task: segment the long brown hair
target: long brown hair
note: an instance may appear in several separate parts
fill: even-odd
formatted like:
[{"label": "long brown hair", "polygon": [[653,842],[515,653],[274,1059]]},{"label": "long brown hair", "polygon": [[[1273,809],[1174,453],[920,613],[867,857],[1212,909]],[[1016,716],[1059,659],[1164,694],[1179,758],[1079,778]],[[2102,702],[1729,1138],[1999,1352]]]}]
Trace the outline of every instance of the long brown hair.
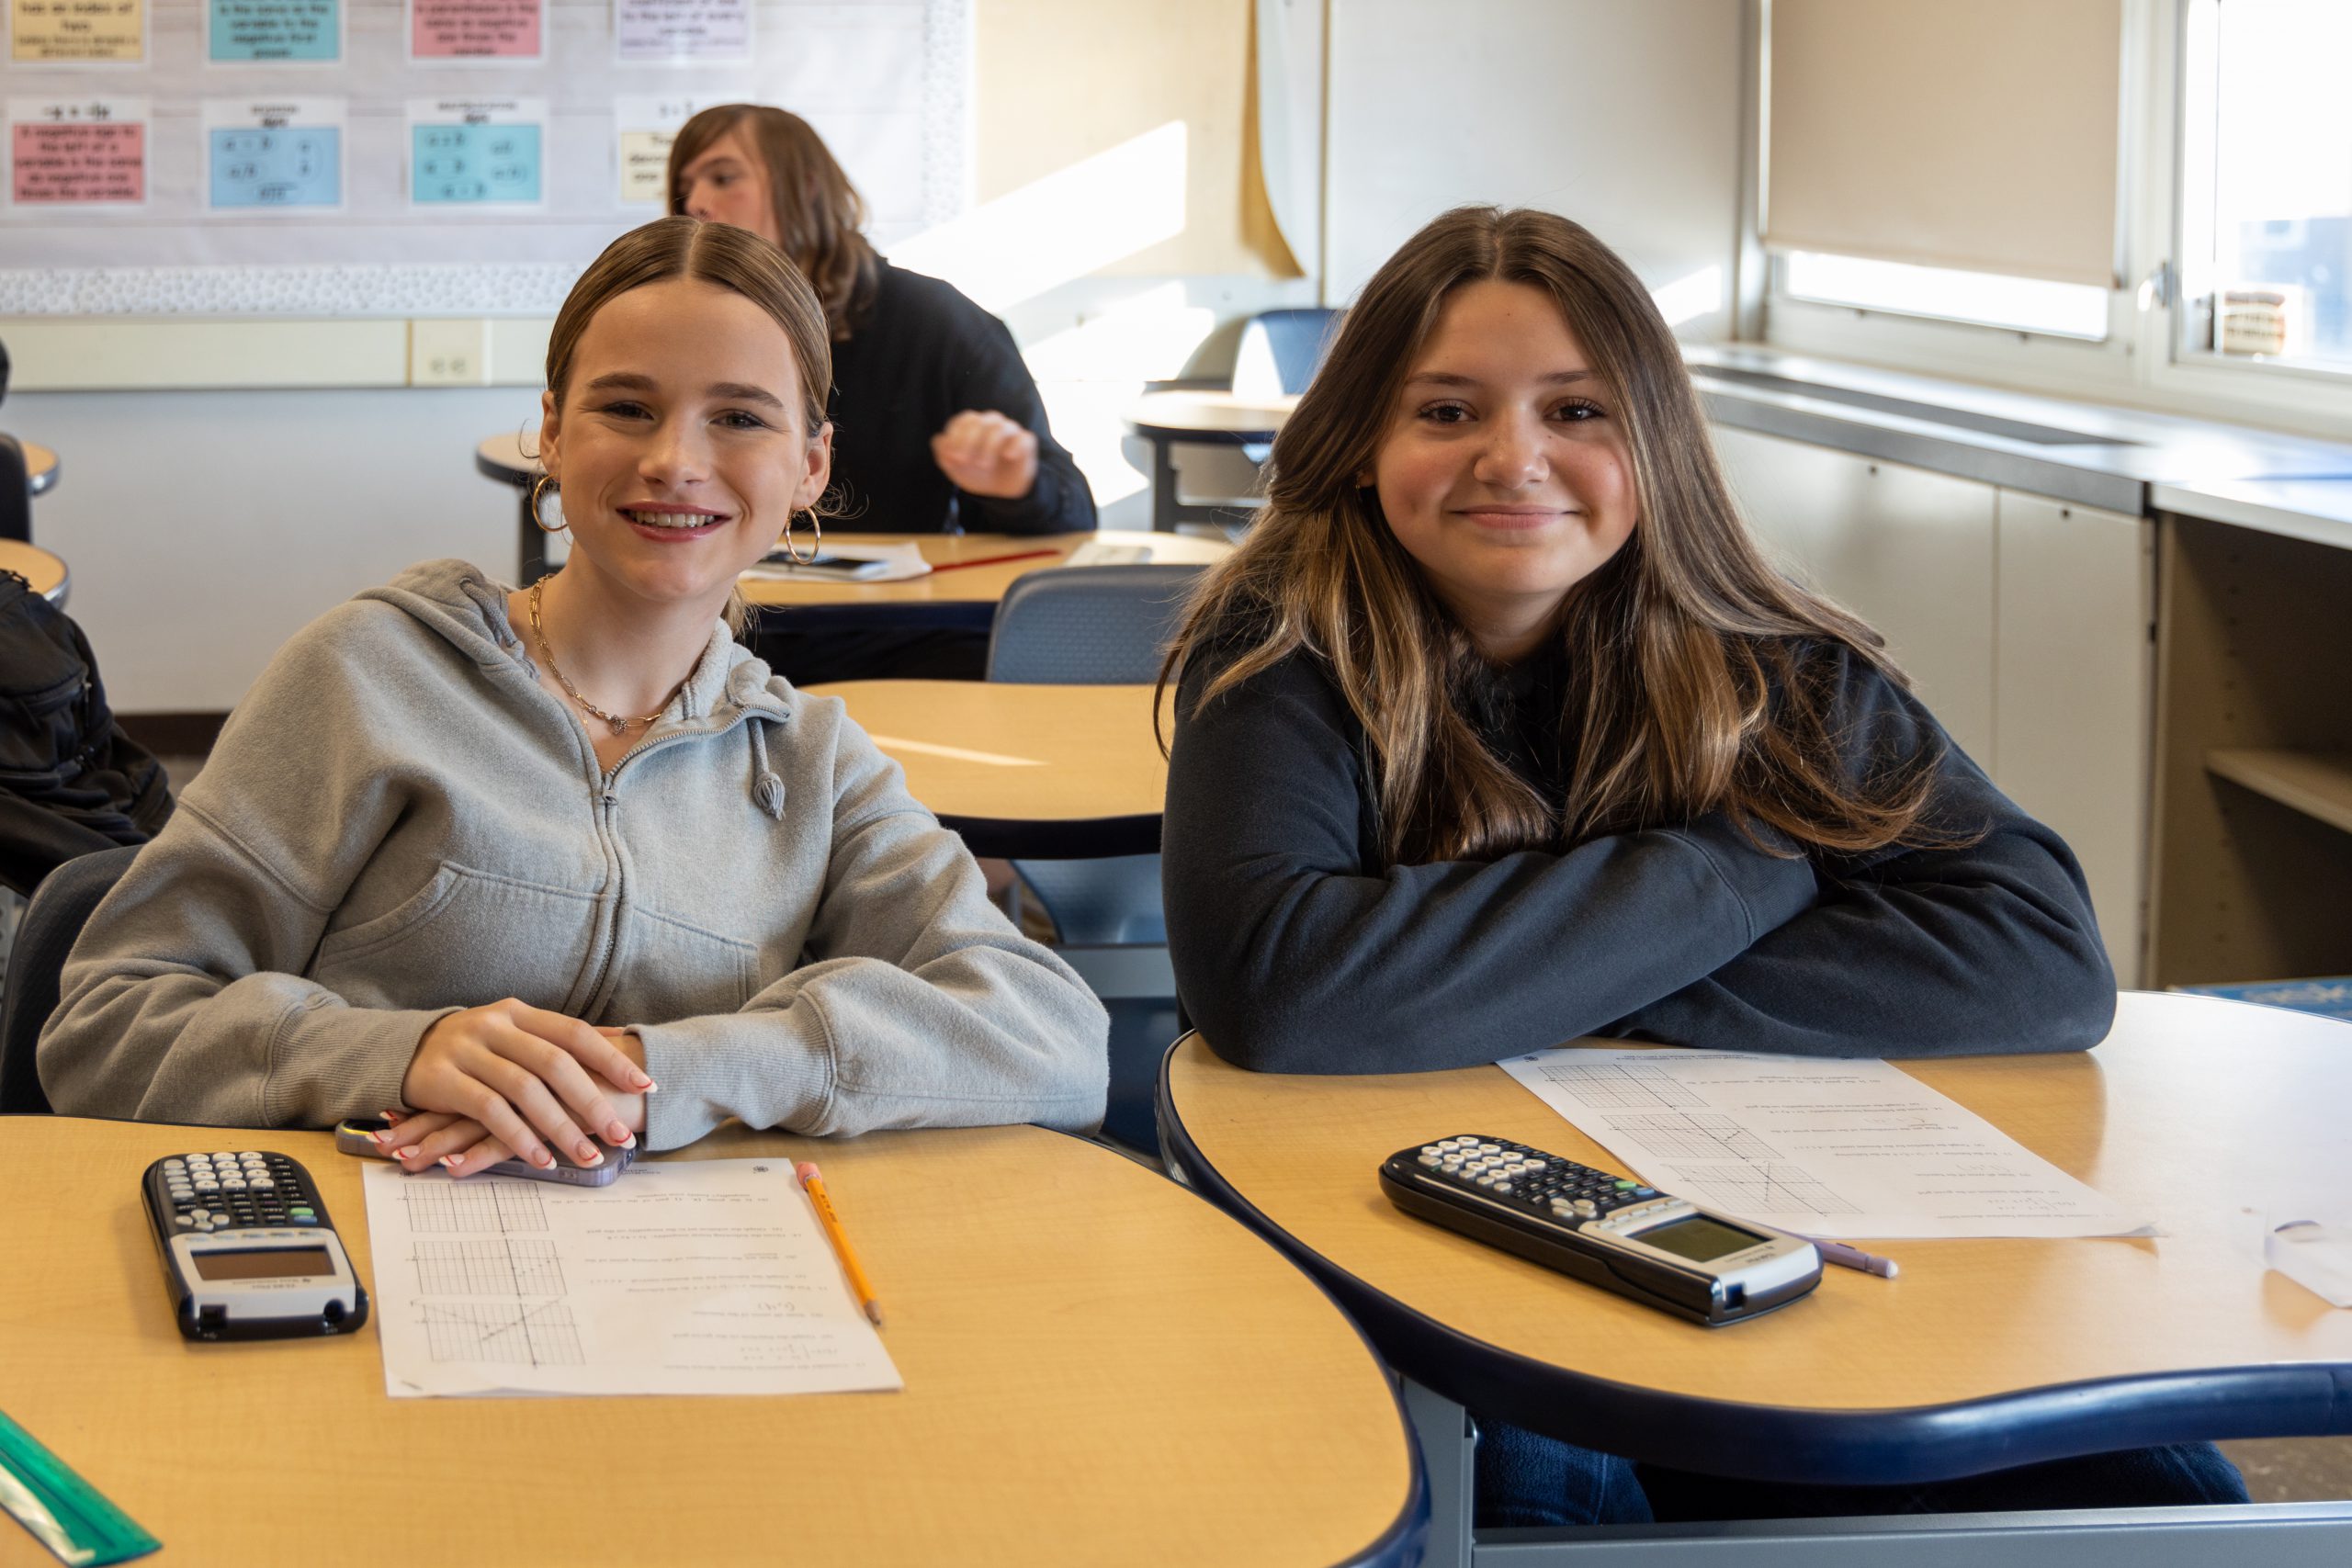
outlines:
[{"label": "long brown hair", "polygon": [[[1196,699],[1203,705],[1301,648],[1322,659],[1366,734],[1372,754],[1381,843],[1390,864],[1496,856],[1726,812],[1753,836],[1761,823],[1804,843],[1852,853],[1896,844],[1959,841],[1923,821],[1936,759],[1849,775],[1822,660],[1800,657],[1806,645],[1838,644],[1901,683],[1877,634],[1851,615],[1792,584],[1765,561],[1744,526],[1721,472],[1677,344],[1644,284],[1623,262],[1580,225],[1546,212],[1468,206],[1443,214],[1410,239],[1367,283],[1274,446],[1267,503],[1240,547],[1202,582],[1160,676],[1163,686],[1212,647],[1228,658]],[[1479,279],[1527,284],[1549,295],[1607,389],[1632,457],[1637,524],[1615,557],[1569,592],[1555,631],[1567,663],[1566,798],[1547,800],[1484,744],[1463,703],[1484,662],[1363,485],[1448,295]]]},{"label": "long brown hair", "polygon": [[[786,336],[799,384],[804,436],[812,446],[821,437],[831,379],[831,343],[821,308],[808,282],[771,245],[744,230],[686,217],[669,217],[644,225],[615,240],[576,281],[554,321],[546,358],[546,384],[560,412],[563,409],[577,345],[594,316],[608,301],[635,288],[681,276],[713,284],[744,296],[775,321]],[[738,590],[730,595],[725,615],[739,636],[750,623],[752,610]]]},{"label": "long brown hair", "polygon": [[741,103],[712,107],[693,116],[680,130],[671,146],[666,175],[672,214],[684,214],[684,170],[727,133],[741,129],[763,163],[769,180],[769,203],[783,249],[814,288],[833,341],[845,341],[870,310],[878,287],[880,258],[862,231],[868,217],[862,198],[816,130],[799,117],[772,106]]}]

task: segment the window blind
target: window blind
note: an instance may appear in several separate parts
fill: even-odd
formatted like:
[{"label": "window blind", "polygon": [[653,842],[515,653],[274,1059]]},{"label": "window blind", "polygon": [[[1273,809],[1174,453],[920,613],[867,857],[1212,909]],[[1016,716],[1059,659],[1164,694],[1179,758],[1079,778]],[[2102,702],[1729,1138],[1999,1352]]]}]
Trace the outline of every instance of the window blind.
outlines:
[{"label": "window blind", "polygon": [[1765,244],[1770,249],[1816,251],[2108,287],[2115,287],[2123,0],[1770,0]]}]

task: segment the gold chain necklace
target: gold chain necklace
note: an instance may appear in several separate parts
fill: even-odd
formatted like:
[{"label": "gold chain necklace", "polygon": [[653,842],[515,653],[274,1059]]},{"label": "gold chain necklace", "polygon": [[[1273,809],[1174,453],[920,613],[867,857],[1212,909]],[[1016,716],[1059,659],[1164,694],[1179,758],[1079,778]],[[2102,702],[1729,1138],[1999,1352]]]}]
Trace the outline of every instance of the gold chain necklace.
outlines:
[{"label": "gold chain necklace", "polygon": [[542,624],[542,592],[545,577],[533,583],[527,595],[531,629],[548,668],[571,700],[585,712],[605,722],[616,737],[623,737],[637,725],[651,726],[675,699],[687,681],[682,679],[655,712],[633,718],[604,710],[584,697],[556,663]]}]

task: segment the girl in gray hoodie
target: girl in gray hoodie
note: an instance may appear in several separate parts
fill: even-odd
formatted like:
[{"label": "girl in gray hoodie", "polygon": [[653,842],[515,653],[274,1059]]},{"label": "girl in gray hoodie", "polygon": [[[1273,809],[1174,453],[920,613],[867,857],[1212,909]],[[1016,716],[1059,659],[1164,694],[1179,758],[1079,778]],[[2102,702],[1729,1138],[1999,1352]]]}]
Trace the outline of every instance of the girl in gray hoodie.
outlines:
[{"label": "girl in gray hoodie", "polygon": [[413,1169],[439,1159],[462,1174],[512,1155],[549,1164],[548,1144],[594,1164],[596,1143],[679,1146],[730,1118],[810,1134],[1031,1121],[1082,1130],[1102,1112],[1106,1017],[1075,974],[991,906],[972,857],[905,790],[902,775],[831,700],[797,694],[731,637],[735,577],[823,495],[830,461],[829,346],[820,305],[779,254],[742,231],[672,217],[617,240],[574,287],[550,337],[541,446],[575,545],[558,576],[512,592],[459,561],[428,562],[327,614],[288,643],[238,708],[175,816],[94,914],[70,960],[38,1056],[44,1089],[61,1111],[222,1124],[309,1126],[407,1107],[386,1143]]}]

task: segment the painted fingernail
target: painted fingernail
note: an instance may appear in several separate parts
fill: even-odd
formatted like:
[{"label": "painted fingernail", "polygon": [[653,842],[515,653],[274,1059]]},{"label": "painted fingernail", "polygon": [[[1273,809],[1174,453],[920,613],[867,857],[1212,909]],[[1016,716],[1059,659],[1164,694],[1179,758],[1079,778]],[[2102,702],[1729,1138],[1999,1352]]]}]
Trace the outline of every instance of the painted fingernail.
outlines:
[{"label": "painted fingernail", "polygon": [[592,1142],[583,1141],[578,1147],[576,1154],[576,1159],[579,1164],[592,1167],[602,1163],[603,1156]]},{"label": "painted fingernail", "polygon": [[646,1075],[641,1072],[638,1074],[637,1088],[641,1091],[650,1091],[654,1087],[653,1081]]},{"label": "painted fingernail", "polygon": [[607,1141],[618,1145],[626,1146],[630,1135],[628,1129],[624,1123],[616,1119],[608,1123],[605,1133]]},{"label": "painted fingernail", "polygon": [[442,1156],[440,1163],[447,1168],[455,1169],[462,1166],[465,1160],[465,1156],[461,1154],[454,1154]]},{"label": "painted fingernail", "polygon": [[379,1119],[386,1121],[389,1124],[396,1126],[404,1119],[404,1113],[396,1110],[386,1110],[379,1112]]},{"label": "painted fingernail", "polygon": [[391,1157],[403,1161],[414,1157],[418,1152],[418,1148],[413,1145],[396,1148],[391,1151]]},{"label": "painted fingernail", "polygon": [[368,1134],[369,1140],[380,1147],[384,1146],[392,1135],[391,1130],[388,1128],[380,1131],[372,1132]]},{"label": "painted fingernail", "polygon": [[529,1163],[543,1168],[551,1167],[554,1163],[554,1156],[546,1148],[535,1147],[529,1151],[527,1156]]}]

